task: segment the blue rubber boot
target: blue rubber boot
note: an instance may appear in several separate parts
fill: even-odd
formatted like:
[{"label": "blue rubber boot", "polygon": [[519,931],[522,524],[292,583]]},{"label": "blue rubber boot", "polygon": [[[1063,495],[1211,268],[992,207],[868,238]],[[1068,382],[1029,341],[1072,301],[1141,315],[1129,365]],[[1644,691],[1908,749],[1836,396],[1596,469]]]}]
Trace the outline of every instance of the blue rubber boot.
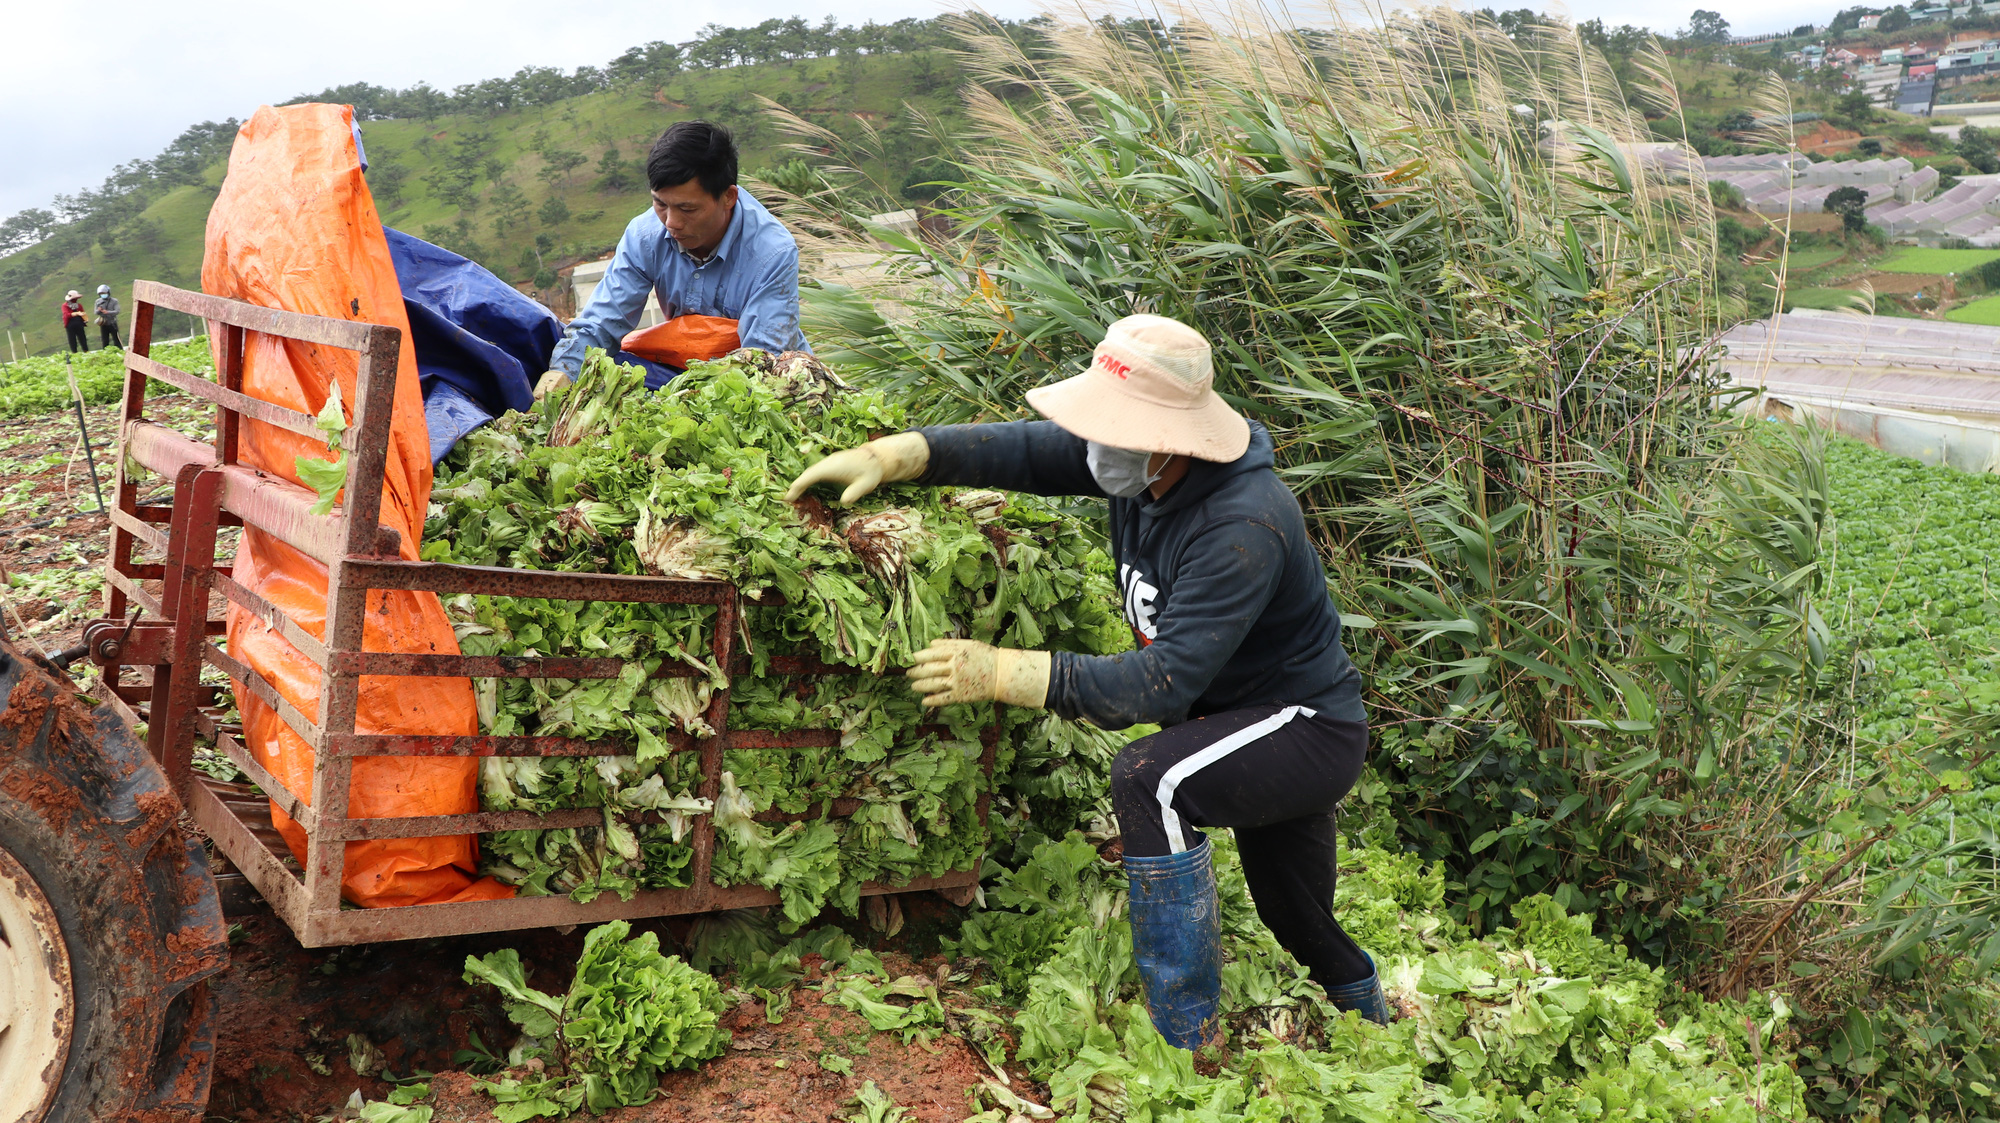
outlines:
[{"label": "blue rubber boot", "polygon": [[1358,1011],[1367,1019],[1386,1026],[1394,1019],[1387,1003],[1378,972],[1374,970],[1373,958],[1368,956],[1371,972],[1367,978],[1327,989],[1328,997],[1338,1009]]},{"label": "blue rubber boot", "polygon": [[1205,837],[1197,847],[1174,855],[1123,858],[1129,882],[1129,911],[1135,955],[1151,1020],[1163,1037],[1173,1045],[1191,1051],[1200,1047],[1214,1029],[1219,1001],[1221,955],[1218,911],[1210,845]]}]

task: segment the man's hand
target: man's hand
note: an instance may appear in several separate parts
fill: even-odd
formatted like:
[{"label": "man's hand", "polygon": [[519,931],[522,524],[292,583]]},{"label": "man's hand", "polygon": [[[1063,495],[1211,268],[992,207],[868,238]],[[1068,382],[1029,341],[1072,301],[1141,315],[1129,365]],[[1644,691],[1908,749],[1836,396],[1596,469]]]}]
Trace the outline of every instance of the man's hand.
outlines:
[{"label": "man's hand", "polygon": [[922,474],[928,464],[928,443],[920,433],[904,432],[874,440],[857,448],[840,451],[823,458],[797,477],[786,493],[786,501],[795,501],[816,483],[831,483],[844,487],[839,502],[851,505],[883,484],[911,480]]},{"label": "man's hand", "polygon": [[544,373],[539,379],[533,389],[533,397],[538,401],[551,392],[567,385],[572,381],[571,375],[561,369],[553,369]]},{"label": "man's hand", "polygon": [[917,654],[906,675],[925,706],[992,701],[1033,708],[1045,707],[1053,657],[1047,652],[1006,649],[966,639],[939,639]]}]

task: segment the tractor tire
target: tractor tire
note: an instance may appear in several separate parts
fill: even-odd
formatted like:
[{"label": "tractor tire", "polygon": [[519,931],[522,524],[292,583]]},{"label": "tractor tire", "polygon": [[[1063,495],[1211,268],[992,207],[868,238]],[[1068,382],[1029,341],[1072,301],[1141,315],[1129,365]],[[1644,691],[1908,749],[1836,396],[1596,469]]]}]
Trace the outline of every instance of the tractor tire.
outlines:
[{"label": "tractor tire", "polygon": [[214,1020],[205,979],[227,963],[229,942],[203,846],[179,829],[180,807],[161,769],[107,706],[91,710],[51,663],[29,660],[0,636],[0,903],[0,1123],[178,1123],[202,1118],[213,1068]]}]

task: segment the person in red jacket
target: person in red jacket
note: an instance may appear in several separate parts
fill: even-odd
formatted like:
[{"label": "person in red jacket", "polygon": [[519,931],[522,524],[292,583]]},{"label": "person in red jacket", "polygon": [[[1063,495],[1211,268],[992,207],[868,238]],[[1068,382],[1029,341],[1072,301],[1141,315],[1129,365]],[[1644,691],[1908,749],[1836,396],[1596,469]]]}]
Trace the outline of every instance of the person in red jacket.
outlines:
[{"label": "person in red jacket", "polygon": [[67,293],[61,308],[61,314],[66,332],[69,350],[73,353],[87,352],[87,325],[85,309],[79,291],[71,290]]}]

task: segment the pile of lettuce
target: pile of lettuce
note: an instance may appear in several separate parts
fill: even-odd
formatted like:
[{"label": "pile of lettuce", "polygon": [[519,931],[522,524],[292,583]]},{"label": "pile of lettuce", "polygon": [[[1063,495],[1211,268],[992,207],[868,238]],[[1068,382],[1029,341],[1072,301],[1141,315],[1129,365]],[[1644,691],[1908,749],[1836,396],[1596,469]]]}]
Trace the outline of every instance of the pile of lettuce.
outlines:
[{"label": "pile of lettuce", "polygon": [[[1221,1123],[1225,1120],[1467,1121],[1663,1119],[1733,1122],[1805,1118],[1804,1087],[1785,1042],[1789,1010],[1781,998],[1753,994],[1744,1001],[1709,1002],[1671,985],[1664,974],[1592,935],[1589,916],[1571,916],[1545,895],[1515,906],[1516,926],[1476,940],[1445,911],[1443,867],[1370,847],[1344,852],[1335,914],[1374,957],[1399,1020],[1384,1028],[1335,1010],[1255,916],[1229,835],[1218,831],[1215,840],[1224,939],[1223,1006],[1226,1040],[1205,1062],[1166,1043],[1152,1027],[1139,993],[1119,869],[1079,836],[1044,844],[988,893],[991,909],[968,920],[954,949],[962,966],[977,961],[992,969],[989,997],[1015,1007],[1016,1058],[1048,1086],[1057,1118]],[[980,1120],[1001,1123],[1019,1110],[997,1099]]]},{"label": "pile of lettuce", "polygon": [[[936,637],[963,636],[1016,647],[1111,653],[1132,642],[1116,613],[1109,561],[1080,522],[1032,499],[987,491],[888,486],[851,509],[782,498],[791,479],[820,456],[905,427],[902,408],[878,393],[850,388],[809,354],[745,351],[694,366],[659,393],[644,392],[642,372],[591,352],[575,385],[466,437],[438,470],[423,557],[464,564],[721,580],[737,584],[747,600],[736,643],[750,670],[731,679],[710,650],[714,608],[463,595],[445,599],[466,654],[587,656],[624,661],[620,677],[594,680],[475,679],[483,733],[617,740],[630,752],[599,758],[494,757],[482,762],[481,795],[485,810],[603,807],[601,827],[492,833],[482,839],[485,870],[531,894],[594,895],[689,884],[692,828],[703,814],[715,817],[717,881],[776,889],[794,926],[833,903],[853,913],[862,883],[969,869],[993,839],[1033,841],[1091,818],[1107,764],[1125,737],[1030,711],[1002,710],[991,822],[980,822],[982,733],[997,720],[990,705],[923,710],[895,670]],[[837,730],[834,749],[730,749],[715,800],[701,798],[698,740],[712,735],[709,701],[727,684],[731,730]],[[771,674],[773,657],[800,655],[855,669],[855,673],[808,679]]]}]

